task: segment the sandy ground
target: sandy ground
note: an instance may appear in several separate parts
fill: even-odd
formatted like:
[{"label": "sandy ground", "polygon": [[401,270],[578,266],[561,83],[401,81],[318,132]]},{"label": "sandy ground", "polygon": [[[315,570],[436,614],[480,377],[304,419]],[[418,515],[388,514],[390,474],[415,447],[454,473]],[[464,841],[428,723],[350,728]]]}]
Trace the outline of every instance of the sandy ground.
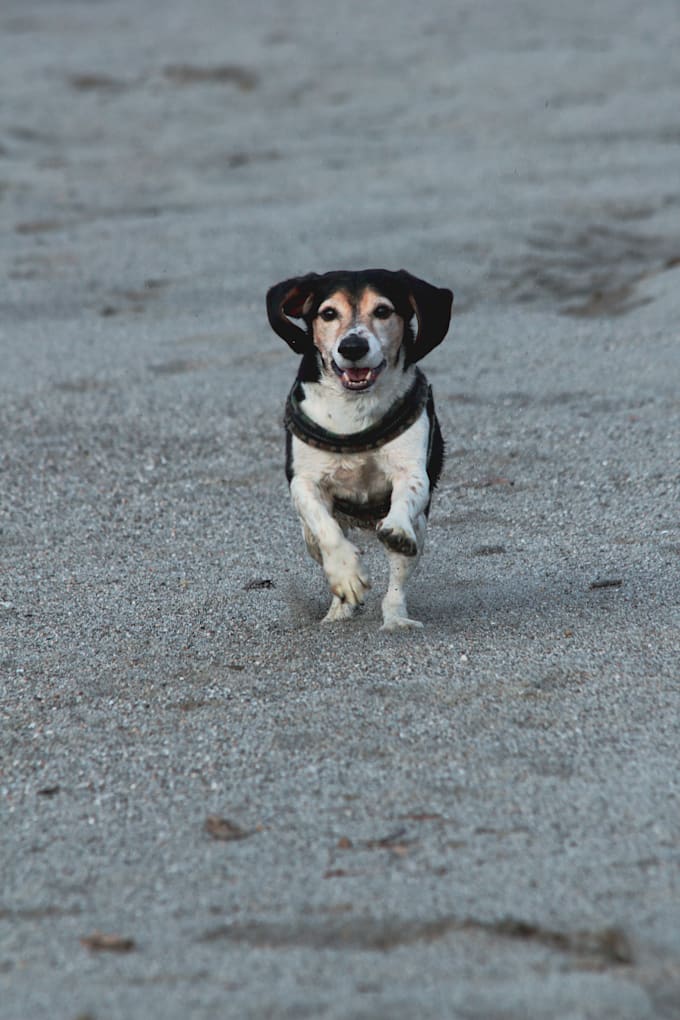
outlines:
[{"label": "sandy ground", "polygon": [[[580,1],[323,3],[4,0],[0,12],[0,674],[0,1017],[4,1020],[130,1020],[167,1017],[525,1020],[680,1018],[679,382],[680,378],[680,24],[677,2]],[[457,292],[450,338],[426,361],[448,446],[447,468],[431,514],[428,551],[411,589],[410,610],[427,624],[421,634],[380,635],[381,553],[365,542],[376,587],[363,615],[349,627],[320,627],[327,598],[319,568],[306,557],[283,477],[281,412],[297,359],[266,327],[263,296],[269,284],[298,272],[369,266],[402,267]]]}]

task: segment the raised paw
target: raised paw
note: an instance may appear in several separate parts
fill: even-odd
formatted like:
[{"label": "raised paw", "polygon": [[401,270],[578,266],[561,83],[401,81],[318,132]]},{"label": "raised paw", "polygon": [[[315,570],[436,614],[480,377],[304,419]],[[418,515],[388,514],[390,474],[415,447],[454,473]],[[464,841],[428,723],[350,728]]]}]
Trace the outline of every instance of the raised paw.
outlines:
[{"label": "raised paw", "polygon": [[404,528],[396,525],[391,527],[387,520],[378,527],[377,534],[380,541],[393,551],[409,557],[415,557],[418,553],[418,547],[415,534],[411,528],[409,532]]}]

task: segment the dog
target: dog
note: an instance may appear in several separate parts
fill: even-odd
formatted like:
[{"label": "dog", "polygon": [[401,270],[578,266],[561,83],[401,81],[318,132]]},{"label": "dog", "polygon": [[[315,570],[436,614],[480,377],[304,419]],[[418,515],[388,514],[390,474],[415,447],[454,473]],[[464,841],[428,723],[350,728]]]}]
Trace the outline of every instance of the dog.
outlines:
[{"label": "dog", "polygon": [[422,554],[431,499],[443,465],[444,445],[429,384],[417,363],[446,338],[454,295],[404,271],[373,270],[339,271],[290,278],[271,287],[266,296],[270,327],[303,359],[286,404],[286,474],[309,554],[323,567],[333,597],[324,622],[349,620],[371,586],[359,551],[346,535],[351,528],[373,529],[385,547],[389,562],[389,584],[382,603],[383,630],[392,631],[423,626],[407,614],[404,588]]}]

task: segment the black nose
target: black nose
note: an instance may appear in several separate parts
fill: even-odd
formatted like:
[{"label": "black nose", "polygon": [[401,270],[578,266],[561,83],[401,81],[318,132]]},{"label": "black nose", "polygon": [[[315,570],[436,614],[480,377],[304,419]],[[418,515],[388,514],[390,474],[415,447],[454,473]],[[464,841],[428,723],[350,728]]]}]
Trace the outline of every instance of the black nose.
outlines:
[{"label": "black nose", "polygon": [[352,361],[358,361],[368,353],[369,349],[369,343],[364,337],[358,334],[349,334],[343,338],[338,348],[339,354],[346,359]]}]

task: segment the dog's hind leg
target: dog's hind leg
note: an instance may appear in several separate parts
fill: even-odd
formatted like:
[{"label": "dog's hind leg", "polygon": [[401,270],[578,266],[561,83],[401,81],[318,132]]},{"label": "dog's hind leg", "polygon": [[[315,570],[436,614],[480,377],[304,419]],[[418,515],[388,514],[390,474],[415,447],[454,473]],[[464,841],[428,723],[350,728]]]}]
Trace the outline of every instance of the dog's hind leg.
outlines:
[{"label": "dog's hind leg", "polygon": [[421,628],[423,623],[408,617],[404,590],[407,582],[417,565],[424,546],[426,530],[426,517],[421,513],[414,524],[417,543],[417,555],[407,555],[386,547],[389,564],[389,579],[387,592],[382,602],[383,624],[381,629],[387,631],[395,631],[406,628]]}]

